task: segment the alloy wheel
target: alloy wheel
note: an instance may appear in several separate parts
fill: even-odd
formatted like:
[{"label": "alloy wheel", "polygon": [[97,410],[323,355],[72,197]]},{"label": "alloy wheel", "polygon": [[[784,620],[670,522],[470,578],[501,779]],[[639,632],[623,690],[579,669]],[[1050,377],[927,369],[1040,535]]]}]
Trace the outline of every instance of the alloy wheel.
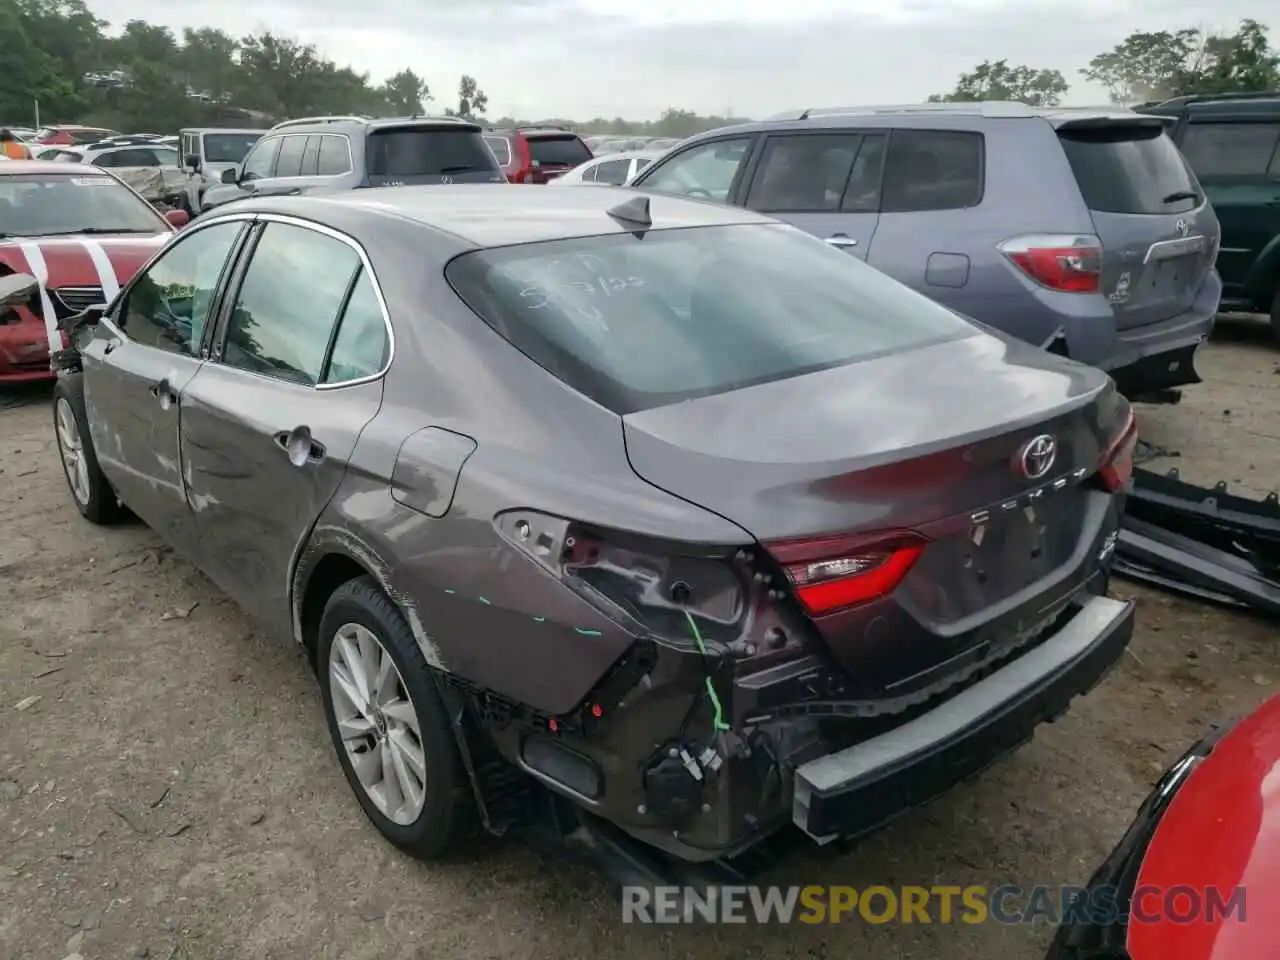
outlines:
[{"label": "alloy wheel", "polygon": [[59,450],[74,498],[82,506],[88,505],[90,497],[90,485],[88,467],[82,440],[74,414],[68,401],[60,397],[56,404],[56,430]]},{"label": "alloy wheel", "polygon": [[373,632],[358,623],[348,623],[339,628],[330,647],[328,671],[333,712],[342,743],[360,785],[382,815],[401,826],[415,823],[423,810],[426,790],[425,757],[417,711],[393,659]]}]

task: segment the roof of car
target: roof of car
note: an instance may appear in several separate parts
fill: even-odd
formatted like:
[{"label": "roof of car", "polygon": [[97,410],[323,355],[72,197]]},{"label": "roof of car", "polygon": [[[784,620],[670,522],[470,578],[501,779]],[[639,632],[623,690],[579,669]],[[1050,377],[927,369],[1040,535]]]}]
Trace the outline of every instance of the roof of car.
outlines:
[{"label": "roof of car", "polygon": [[[631,232],[636,229],[611,217],[608,211],[643,194],[626,188],[602,186],[588,190],[545,190],[496,184],[402,186],[299,196],[241,200],[234,205],[236,211],[288,213],[324,222],[326,205],[340,205],[349,209],[361,209],[434,228],[477,247],[495,247],[562,239]],[[772,222],[771,218],[741,208],[669,196],[649,196],[652,230]]]},{"label": "roof of car", "polygon": [[267,132],[265,129],[249,128],[213,127],[190,127],[181,129],[180,133],[187,134],[221,133],[236,134],[263,134]]},{"label": "roof of car", "polygon": [[64,174],[72,176],[84,176],[87,165],[75,164],[64,162],[33,160],[21,160],[15,162],[13,166],[6,166],[3,175],[41,174]]}]

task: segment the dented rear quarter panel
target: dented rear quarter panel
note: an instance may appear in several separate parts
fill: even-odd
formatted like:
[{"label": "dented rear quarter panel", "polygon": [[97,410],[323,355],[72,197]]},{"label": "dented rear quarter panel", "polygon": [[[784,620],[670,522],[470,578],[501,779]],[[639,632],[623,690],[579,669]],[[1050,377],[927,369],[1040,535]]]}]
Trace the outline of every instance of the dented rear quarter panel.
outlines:
[{"label": "dented rear quarter panel", "polygon": [[[519,507],[605,526],[625,515],[630,531],[665,538],[706,544],[751,542],[745,531],[723,518],[652,487],[635,475],[627,462],[620,417],[573,392],[498,336],[457,299],[443,277],[444,262],[467,247],[450,237],[405,224],[406,236],[384,229],[377,238],[349,229],[370,253],[391,314],[396,344],[380,411],[361,434],[340,489],[318,519],[296,566],[292,601],[296,637],[302,639],[302,603],[310,577],[328,554],[340,554],[360,564],[401,607],[428,662],[479,686],[551,714],[573,709],[635,640],[497,533],[494,516]],[[396,467],[406,439],[433,426],[475,441],[457,477],[451,478],[442,458]],[[451,479],[457,482],[445,515],[437,517],[407,504],[439,504]],[[423,484],[416,496],[406,496],[406,482]]]}]

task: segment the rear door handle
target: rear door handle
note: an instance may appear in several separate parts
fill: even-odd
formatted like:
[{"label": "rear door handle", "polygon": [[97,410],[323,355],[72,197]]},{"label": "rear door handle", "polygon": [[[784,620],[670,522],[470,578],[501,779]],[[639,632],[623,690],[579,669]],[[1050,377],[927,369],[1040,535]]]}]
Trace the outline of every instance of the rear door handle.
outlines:
[{"label": "rear door handle", "polygon": [[324,459],[326,452],[324,445],[312,438],[309,428],[303,424],[290,431],[282,431],[274,434],[274,441],[286,454],[293,465],[301,468],[309,463],[317,463]]},{"label": "rear door handle", "polygon": [[106,341],[103,348],[104,355],[109,354],[115,350],[120,345],[122,341],[115,338],[113,338]]},{"label": "rear door handle", "polygon": [[835,234],[825,239],[830,246],[841,248],[851,248],[858,245],[857,239],[849,237],[845,234]]}]

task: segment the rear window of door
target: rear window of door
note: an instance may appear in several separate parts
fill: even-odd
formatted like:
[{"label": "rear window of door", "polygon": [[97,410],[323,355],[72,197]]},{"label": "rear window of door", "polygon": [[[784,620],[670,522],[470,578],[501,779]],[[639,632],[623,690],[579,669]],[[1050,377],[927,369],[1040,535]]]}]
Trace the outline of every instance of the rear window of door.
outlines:
[{"label": "rear window of door", "polygon": [[512,157],[510,143],[505,137],[499,136],[484,136],[484,142],[492,152],[498,164],[504,167],[509,166],[512,161]]},{"label": "rear window of door", "polygon": [[984,189],[984,142],[981,134],[968,131],[894,130],[890,138],[886,163],[881,210],[886,213],[961,209],[977,206],[982,200]]},{"label": "rear window of door", "polygon": [[1280,178],[1280,123],[1191,123],[1185,132],[1181,146],[1182,152],[1199,178],[1270,176]]},{"label": "rear window of door", "polygon": [[367,171],[371,180],[404,180],[412,178],[450,176],[481,173],[498,173],[496,160],[477,131],[446,128],[416,128],[377,130],[369,134],[366,155]]},{"label": "rear window of door", "polygon": [[318,157],[318,174],[322,176],[337,176],[350,172],[351,168],[351,160],[348,142],[345,137],[333,135],[323,135],[321,139]]},{"label": "rear window of door", "polygon": [[296,177],[301,175],[303,157],[306,148],[307,136],[283,136],[276,163],[274,177]]},{"label": "rear window of door", "polygon": [[300,174],[304,176],[315,176],[318,171],[318,155],[322,138],[319,134],[307,137],[306,145],[302,157]]},{"label": "rear window of door", "polygon": [[878,204],[880,167],[883,159],[883,137],[841,132],[826,134],[802,134],[768,137],[748,195],[747,207],[764,212],[811,212],[874,211]]},{"label": "rear window of door", "polygon": [[145,148],[128,148],[108,152],[99,159],[110,160],[109,166],[116,167],[157,167],[161,165],[159,158],[153,150]]},{"label": "rear window of door", "polygon": [[322,380],[328,347],[339,316],[361,268],[360,256],[350,245],[327,234],[296,225],[271,222],[264,227],[238,291],[226,331],[221,361],[228,366],[296,383],[314,385]]},{"label": "rear window of door", "polygon": [[606,161],[595,166],[593,170],[588,172],[594,174],[589,180],[596,182],[613,185],[621,185],[626,182],[630,167],[630,159]]},{"label": "rear window of door", "polygon": [[575,135],[553,136],[526,136],[533,163],[541,165],[575,166],[592,158],[592,153],[582,140]]},{"label": "rear window of door", "polygon": [[1107,213],[1161,215],[1184,213],[1197,208],[1202,201],[1198,186],[1187,163],[1160,126],[1145,125],[1063,128],[1058,134],[1084,200],[1090,210]]}]

